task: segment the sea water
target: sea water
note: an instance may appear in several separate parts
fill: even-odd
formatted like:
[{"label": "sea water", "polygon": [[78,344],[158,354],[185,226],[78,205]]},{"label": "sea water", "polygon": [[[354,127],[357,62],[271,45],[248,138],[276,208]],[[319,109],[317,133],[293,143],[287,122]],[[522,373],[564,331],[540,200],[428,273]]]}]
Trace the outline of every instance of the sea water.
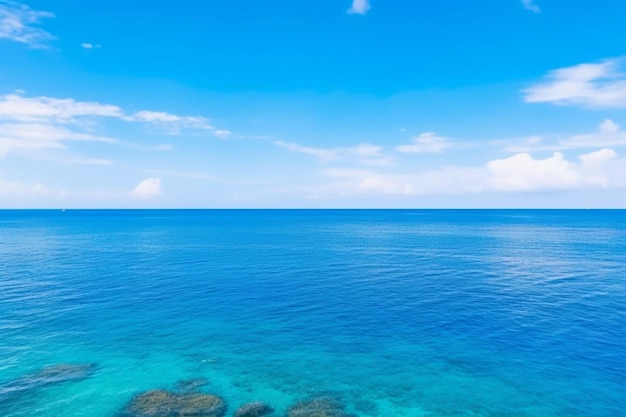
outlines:
[{"label": "sea water", "polygon": [[[0,417],[53,416],[114,417],[138,393],[157,388],[174,390],[181,381],[199,378],[209,381],[201,390],[224,397],[231,415],[240,404],[265,400],[282,417],[292,403],[318,395],[334,395],[356,416],[420,417],[429,416],[604,417],[626,415],[626,211],[426,210],[310,210],[68,211],[0,211]],[[44,368],[62,364],[94,364],[93,372],[81,378],[23,385]]]}]

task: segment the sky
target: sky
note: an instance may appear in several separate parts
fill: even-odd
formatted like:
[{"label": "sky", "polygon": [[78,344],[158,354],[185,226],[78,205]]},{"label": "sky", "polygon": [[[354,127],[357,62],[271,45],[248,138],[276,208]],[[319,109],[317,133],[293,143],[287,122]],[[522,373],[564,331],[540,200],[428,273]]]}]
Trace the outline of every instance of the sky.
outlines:
[{"label": "sky", "polygon": [[193,0],[164,1],[0,0],[0,208],[626,208],[626,2],[622,0],[320,0],[313,1]]}]

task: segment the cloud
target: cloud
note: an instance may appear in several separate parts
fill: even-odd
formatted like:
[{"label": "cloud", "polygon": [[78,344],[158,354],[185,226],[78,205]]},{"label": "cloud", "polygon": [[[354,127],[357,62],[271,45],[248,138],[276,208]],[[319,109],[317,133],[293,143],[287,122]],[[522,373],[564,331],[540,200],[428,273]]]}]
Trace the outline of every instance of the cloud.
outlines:
[{"label": "cloud", "polygon": [[493,189],[500,191],[529,191],[576,188],[580,185],[581,179],[574,164],[565,160],[563,154],[555,152],[551,157],[541,160],[535,160],[529,153],[520,153],[504,159],[491,161],[485,165],[490,174],[489,182]]},{"label": "cloud", "polygon": [[605,166],[607,162],[614,160],[618,157],[617,153],[611,149],[604,148],[598,151],[592,152],[591,153],[579,156],[583,166],[592,169],[596,169],[600,167]]},{"label": "cloud", "polygon": [[525,9],[535,13],[541,13],[541,11],[540,7],[534,4],[533,0],[521,0],[522,4]]},{"label": "cloud", "polygon": [[348,10],[349,15],[350,14],[358,14],[363,15],[367,13],[371,7],[369,1],[370,0],[353,0],[351,6]]},{"label": "cloud", "polygon": [[398,152],[407,153],[414,153],[418,154],[425,153],[440,153],[452,147],[452,143],[446,137],[438,136],[432,132],[426,132],[428,133],[423,133],[418,136],[413,138],[413,143],[408,145],[402,145],[395,148]]},{"label": "cloud", "polygon": [[616,123],[609,119],[606,119],[600,124],[599,129],[600,133],[605,134],[611,134],[619,132],[620,128],[620,126],[616,124]]},{"label": "cloud", "polygon": [[228,130],[223,130],[219,129],[214,132],[216,136],[222,139],[226,139],[232,135],[232,132]]},{"label": "cloud", "polygon": [[[183,129],[206,131],[215,131],[206,118],[193,116],[180,116],[164,112],[141,111],[129,116],[120,106],[86,101],[80,101],[70,98],[61,99],[43,96],[35,97],[25,97],[23,92],[0,96],[0,158],[16,151],[41,158],[44,151],[61,150],[66,148],[66,142],[71,141],[96,142],[120,145],[142,150],[173,150],[172,144],[141,145],[94,133],[95,128],[100,128],[99,122],[106,119],[122,120],[127,122],[144,123],[171,134],[180,134]],[[231,132],[224,130],[214,132],[219,137],[225,137]],[[77,159],[98,160],[98,158],[81,157]],[[67,158],[62,158],[57,155],[54,159],[59,161]]]},{"label": "cloud", "polygon": [[56,126],[51,124],[41,123],[0,123],[0,157],[4,157],[10,153],[18,151],[32,151],[50,149],[65,149],[64,141],[71,141],[96,142],[107,143],[119,143],[116,139],[107,137],[94,135],[86,133],[73,132],[62,126]]},{"label": "cloud", "polygon": [[493,142],[493,144],[503,146],[504,150],[511,152],[520,153],[536,151],[561,151],[575,149],[626,146],[626,131],[621,130],[620,126],[616,123],[609,119],[605,119],[598,127],[598,131],[593,133],[572,135],[560,138],[545,138],[538,136],[534,136],[527,138]]},{"label": "cloud", "polygon": [[132,190],[131,195],[136,198],[151,198],[161,195],[161,179],[152,177],[153,178],[147,178],[138,183],[134,189]]},{"label": "cloud", "polygon": [[339,182],[334,184],[332,188],[345,194],[356,193],[383,194],[392,195],[423,195],[446,194],[458,194],[483,191],[487,172],[479,168],[451,167],[445,167],[441,169],[416,173],[400,173],[386,174],[368,170],[343,169],[337,168],[325,170],[324,174],[331,177],[338,178]]},{"label": "cloud", "polygon": [[151,174],[167,176],[185,179],[201,180],[206,181],[214,181],[215,177],[202,173],[196,172],[180,171],[172,170],[155,169],[147,171],[151,173]]},{"label": "cloud", "polygon": [[89,49],[100,48],[101,46],[97,44],[88,43],[84,42],[86,43],[81,43],[81,47],[85,49]]},{"label": "cloud", "polygon": [[67,195],[64,191],[52,190],[39,183],[31,184],[26,184],[19,182],[6,180],[0,172],[0,197],[7,198],[7,200],[2,201],[3,206],[16,204],[20,204],[17,199],[21,200],[34,198],[61,199]]},{"label": "cloud", "polygon": [[216,130],[216,128],[212,126],[207,118],[196,116],[181,116],[159,111],[145,111],[140,111],[130,116],[125,116],[124,120],[129,121],[142,122],[151,124],[163,130],[166,134],[175,135],[180,135],[183,129],[203,130],[212,131]]},{"label": "cloud", "polygon": [[326,163],[334,161],[347,160],[352,160],[362,164],[375,166],[392,165],[393,161],[391,158],[383,153],[383,147],[374,145],[367,143],[363,143],[352,147],[340,148],[320,148],[303,146],[292,142],[274,141],[276,145],[287,149],[293,152],[297,152],[307,154],[316,157]]},{"label": "cloud", "polygon": [[546,81],[535,85],[523,91],[525,95],[524,100],[528,103],[538,103],[543,102],[561,105],[574,105],[589,108],[626,108],[626,73],[621,69],[626,58],[606,60],[599,63],[587,63],[551,71],[546,77]]},{"label": "cloud", "polygon": [[122,110],[117,106],[104,104],[93,102],[81,102],[70,98],[66,99],[59,99],[42,96],[38,97],[26,98],[19,94],[8,94],[10,95],[0,96],[0,120],[4,119],[22,121],[51,121],[62,123],[76,122],[78,118],[89,117],[114,117],[118,118],[123,116]]},{"label": "cloud", "polygon": [[32,10],[29,6],[17,2],[5,0],[0,0],[0,39],[4,39],[25,44],[35,48],[46,48],[46,42],[56,38],[46,31],[35,26],[44,18],[53,18],[55,15],[49,12]]},{"label": "cloud", "polygon": [[520,153],[505,159],[490,161],[486,166],[490,174],[489,183],[493,190],[511,192],[527,192],[589,188],[620,188],[626,186],[626,160],[620,160],[617,153],[611,149],[605,148],[600,150],[578,156],[580,163],[570,162],[565,159],[563,154],[556,152],[550,157],[543,159],[534,159],[529,153]]},{"label": "cloud", "polygon": [[620,158],[614,150],[606,148],[578,156],[579,162],[566,160],[563,154],[557,152],[543,159],[536,159],[528,153],[520,153],[506,158],[489,161],[484,166],[448,166],[430,171],[402,173],[383,173],[371,170],[344,168],[328,168],[322,173],[336,180],[330,187],[332,191],[343,194],[365,193],[370,194],[409,195],[425,195],[460,194],[489,192],[522,193],[597,188],[626,188],[626,160]]},{"label": "cloud", "polygon": [[336,149],[328,149],[302,146],[298,144],[291,142],[275,141],[274,143],[279,146],[287,149],[291,151],[296,152],[302,153],[314,156],[325,162],[339,159],[339,151]]}]

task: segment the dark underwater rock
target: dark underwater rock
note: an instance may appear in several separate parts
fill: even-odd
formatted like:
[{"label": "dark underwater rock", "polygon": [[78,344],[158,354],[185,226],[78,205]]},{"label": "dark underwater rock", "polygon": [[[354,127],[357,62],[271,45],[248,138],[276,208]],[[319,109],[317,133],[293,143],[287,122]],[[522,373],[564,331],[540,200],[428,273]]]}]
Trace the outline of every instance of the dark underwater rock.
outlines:
[{"label": "dark underwater rock", "polygon": [[221,417],[226,413],[226,405],[223,399],[215,395],[199,393],[193,393],[177,394],[164,390],[152,390],[139,395],[132,399],[123,414],[124,416],[135,417]]},{"label": "dark underwater rock", "polygon": [[185,392],[195,391],[204,386],[208,385],[209,381],[201,378],[186,380],[177,382],[176,388],[178,391]]},{"label": "dark underwater rock", "polygon": [[354,403],[355,410],[371,416],[377,416],[378,414],[378,407],[376,403],[372,401],[368,400],[359,400]]},{"label": "dark underwater rock", "polygon": [[59,364],[45,367],[37,372],[0,384],[0,400],[5,396],[18,394],[21,392],[25,392],[50,385],[72,381],[79,381],[87,378],[92,375],[96,368],[96,364]]},{"label": "dark underwater rock", "polygon": [[342,403],[335,399],[327,397],[322,397],[300,402],[290,407],[287,413],[287,417],[353,417],[344,411],[344,407]]},{"label": "dark underwater rock", "polygon": [[235,417],[260,417],[272,414],[275,410],[270,406],[263,402],[253,402],[241,406],[235,413]]}]

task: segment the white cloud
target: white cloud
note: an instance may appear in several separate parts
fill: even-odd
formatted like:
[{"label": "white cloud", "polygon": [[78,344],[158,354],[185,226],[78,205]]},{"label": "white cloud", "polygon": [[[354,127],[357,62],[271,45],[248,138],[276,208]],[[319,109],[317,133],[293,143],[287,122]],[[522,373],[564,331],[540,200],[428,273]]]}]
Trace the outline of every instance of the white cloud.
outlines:
[{"label": "white cloud", "polygon": [[359,14],[363,15],[367,13],[371,7],[369,1],[370,0],[353,0],[351,6],[348,10],[349,15],[350,14]]},{"label": "white cloud", "polygon": [[[172,144],[143,145],[121,141],[117,139],[94,133],[95,128],[102,128],[99,123],[104,118],[145,123],[171,134],[179,134],[183,128],[214,132],[219,137],[227,137],[231,132],[224,130],[215,131],[206,118],[191,116],[180,116],[164,112],[141,111],[129,116],[119,106],[94,102],[80,101],[70,98],[61,99],[43,96],[35,97],[25,97],[23,90],[16,93],[0,96],[0,158],[14,152],[18,152],[43,159],[43,154],[47,151],[67,149],[66,141],[98,142],[120,145],[142,150],[157,150],[164,151],[174,149]],[[46,155],[47,159],[59,161],[71,159],[58,155]],[[97,161],[102,159],[78,156],[72,159]]]},{"label": "white cloud", "polygon": [[19,94],[8,94],[10,95],[0,96],[0,119],[5,119],[19,121],[52,121],[60,123],[76,122],[77,118],[86,117],[114,117],[118,118],[123,116],[122,110],[117,106],[97,103],[95,102],[82,102],[71,99],[60,99],[47,97],[43,96],[30,98],[26,98]]},{"label": "white cloud", "polygon": [[158,196],[161,194],[161,179],[152,177],[153,178],[147,178],[138,183],[131,193],[133,197],[138,198],[150,198]]},{"label": "white cloud", "polygon": [[599,129],[599,131],[603,134],[611,134],[619,132],[620,128],[620,126],[611,120],[610,119],[606,119],[600,124]]},{"label": "white cloud", "polygon": [[216,136],[222,139],[225,139],[231,136],[232,134],[232,132],[228,130],[219,129],[214,132]]},{"label": "white cloud", "polygon": [[520,153],[504,159],[490,161],[486,166],[490,174],[489,182],[493,189],[501,191],[530,191],[560,189],[569,189],[578,187],[582,180],[574,164],[565,160],[563,154],[555,152],[551,157],[536,161],[529,153]]},{"label": "white cloud", "polygon": [[579,156],[583,166],[592,169],[596,169],[600,167],[605,166],[608,161],[615,160],[618,156],[616,152],[611,149],[604,148],[604,149]]},{"label": "white cloud", "polygon": [[97,44],[95,44],[84,42],[85,43],[81,43],[81,47],[85,49],[89,49],[100,48],[101,46]]},{"label": "white cloud", "polygon": [[131,116],[125,116],[123,120],[149,123],[163,130],[165,133],[173,135],[179,135],[183,129],[205,130],[212,131],[216,130],[209,122],[207,118],[196,116],[181,116],[163,112],[143,110],[136,113]]},{"label": "white cloud", "polygon": [[626,146],[626,131],[621,130],[619,125],[609,119],[605,119],[598,127],[598,131],[593,133],[572,135],[562,138],[551,138],[547,139],[537,136],[533,136],[528,138],[494,142],[495,145],[503,145],[504,149],[509,152],[522,153],[536,151],[559,151],[575,149]]},{"label": "white cloud", "polygon": [[328,149],[302,146],[298,144],[291,142],[275,141],[274,143],[279,146],[287,149],[291,151],[296,152],[302,153],[314,156],[320,159],[325,162],[339,159],[339,151],[336,149]]},{"label": "white cloud", "polygon": [[531,11],[535,13],[541,13],[541,11],[540,7],[535,4],[534,4],[533,0],[521,0],[523,7],[527,10]]},{"label": "white cloud", "polygon": [[621,68],[626,58],[606,60],[600,63],[587,63],[551,71],[547,76],[545,82],[532,86],[524,91],[524,98],[526,102],[531,103],[547,102],[562,105],[577,105],[589,108],[626,108],[626,74]]},{"label": "white cloud", "polygon": [[449,139],[441,136],[439,136],[432,132],[421,133],[418,137],[413,137],[413,144],[397,146],[395,149],[400,152],[405,153],[440,153],[452,147],[453,146]]},{"label": "white cloud", "polygon": [[64,141],[80,141],[110,143],[118,143],[116,139],[84,133],[73,132],[62,126],[56,126],[51,124],[41,123],[0,123],[0,157],[4,157],[10,153],[17,151],[32,151],[48,149],[65,149]]},{"label": "white cloud", "polygon": [[324,174],[337,180],[329,188],[342,194],[359,193],[401,195],[424,195],[461,194],[485,192],[498,192],[521,193],[545,191],[554,191],[589,188],[619,188],[626,187],[626,160],[619,158],[616,152],[610,149],[601,150],[578,156],[580,162],[569,162],[561,153],[555,153],[551,156],[543,159],[536,159],[527,153],[520,153],[507,158],[490,161],[483,166],[471,167],[450,166],[428,171],[403,173],[383,173],[372,170],[341,168],[325,169]]},{"label": "white cloud", "polygon": [[324,174],[331,177],[338,178],[339,182],[331,187],[345,193],[365,193],[399,195],[422,195],[445,194],[457,194],[483,191],[487,172],[479,168],[445,167],[441,169],[416,173],[401,173],[385,174],[368,170],[342,169],[338,168],[325,170]]},{"label": "white cloud", "polygon": [[39,183],[31,184],[25,184],[20,182],[5,180],[0,172],[0,197],[4,198],[0,201],[3,207],[12,206],[19,203],[19,200],[26,200],[34,198],[61,199],[67,194],[62,191],[52,190]]},{"label": "white cloud", "polygon": [[179,178],[186,179],[200,180],[209,181],[214,181],[215,177],[203,173],[195,172],[182,171],[170,170],[155,169],[147,171],[152,174]]},{"label": "white cloud", "polygon": [[45,43],[55,38],[55,37],[46,31],[35,26],[44,18],[53,18],[54,14],[44,11],[33,10],[27,5],[12,1],[6,0],[0,0],[0,39],[6,39],[12,41],[26,44],[32,47],[40,48],[45,47]]},{"label": "white cloud", "polygon": [[360,164],[376,166],[393,165],[393,160],[388,156],[383,153],[383,147],[374,145],[367,143],[363,143],[352,147],[342,148],[320,148],[303,146],[292,142],[275,141],[274,143],[279,146],[287,149],[293,152],[297,152],[307,154],[318,158],[323,162],[329,162],[343,160],[353,160]]}]

